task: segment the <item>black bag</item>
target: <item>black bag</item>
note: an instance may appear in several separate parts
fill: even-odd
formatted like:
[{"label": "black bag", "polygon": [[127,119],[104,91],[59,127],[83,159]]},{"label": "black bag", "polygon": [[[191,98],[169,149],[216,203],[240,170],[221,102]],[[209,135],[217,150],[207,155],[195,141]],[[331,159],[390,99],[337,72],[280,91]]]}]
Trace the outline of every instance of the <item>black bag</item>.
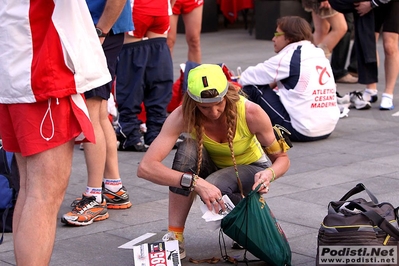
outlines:
[{"label": "black bag", "polygon": [[[325,217],[319,229],[318,238],[318,244],[316,260],[316,265],[386,265],[398,265],[398,260],[397,253],[392,253],[394,258],[388,257],[380,250],[393,250],[398,247],[399,234],[397,216],[398,209],[396,209],[388,202],[379,203],[376,198],[361,182],[349,191],[338,201],[329,202],[328,213]],[[366,191],[371,200],[370,202],[360,197],[349,201],[350,197],[362,191]],[[340,258],[346,261],[339,263]],[[358,251],[360,247],[361,252]]]},{"label": "black bag", "polygon": [[6,232],[12,232],[12,220],[14,208],[19,190],[19,174],[17,164],[15,160],[14,154],[6,151],[5,151],[0,144],[0,230],[2,234],[0,240],[0,244],[2,244],[5,231]]},{"label": "black bag", "polygon": [[254,255],[261,260],[266,262],[270,265],[282,266],[285,265],[291,265],[291,249],[284,233],[281,227],[272,213],[263,197],[257,192],[261,185],[259,185],[256,189],[252,191],[236,205],[233,210],[222,219],[221,226],[222,231]]}]

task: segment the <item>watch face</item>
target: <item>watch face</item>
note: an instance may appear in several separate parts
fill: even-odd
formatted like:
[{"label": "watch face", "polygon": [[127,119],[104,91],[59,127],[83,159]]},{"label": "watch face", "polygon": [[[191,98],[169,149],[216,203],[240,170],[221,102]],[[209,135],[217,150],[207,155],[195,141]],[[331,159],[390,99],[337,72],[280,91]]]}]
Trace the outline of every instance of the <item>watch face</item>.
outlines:
[{"label": "watch face", "polygon": [[98,28],[96,28],[96,30],[97,34],[100,38],[102,34],[103,34],[101,30]]},{"label": "watch face", "polygon": [[183,174],[181,180],[181,186],[187,188],[191,187],[192,183],[192,175],[190,174]]}]

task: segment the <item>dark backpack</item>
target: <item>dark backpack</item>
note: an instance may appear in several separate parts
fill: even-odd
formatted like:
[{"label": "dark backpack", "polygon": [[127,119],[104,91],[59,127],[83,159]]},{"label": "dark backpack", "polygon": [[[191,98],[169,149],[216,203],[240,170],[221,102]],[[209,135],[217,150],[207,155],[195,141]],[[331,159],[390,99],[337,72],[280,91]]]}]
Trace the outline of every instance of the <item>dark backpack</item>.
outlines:
[{"label": "dark backpack", "polygon": [[0,240],[0,245],[3,241],[3,237],[5,232],[12,232],[12,220],[14,208],[19,190],[19,174],[17,164],[13,153],[5,151],[0,144],[0,230],[2,233]]}]

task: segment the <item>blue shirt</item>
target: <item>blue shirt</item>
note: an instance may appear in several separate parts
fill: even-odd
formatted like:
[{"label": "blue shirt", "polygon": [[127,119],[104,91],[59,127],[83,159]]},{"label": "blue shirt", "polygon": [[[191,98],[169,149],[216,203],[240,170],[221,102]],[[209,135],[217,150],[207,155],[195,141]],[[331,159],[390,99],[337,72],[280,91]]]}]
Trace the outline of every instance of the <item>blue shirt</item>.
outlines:
[{"label": "blue shirt", "polygon": [[[127,0],[125,5],[118,19],[115,23],[112,28],[113,33],[115,34],[122,33],[134,30],[134,28],[132,18],[132,14],[131,10],[130,1]],[[106,2],[106,0],[86,0],[87,4],[93,20],[94,24],[97,24],[99,19],[101,16],[103,12]]]}]

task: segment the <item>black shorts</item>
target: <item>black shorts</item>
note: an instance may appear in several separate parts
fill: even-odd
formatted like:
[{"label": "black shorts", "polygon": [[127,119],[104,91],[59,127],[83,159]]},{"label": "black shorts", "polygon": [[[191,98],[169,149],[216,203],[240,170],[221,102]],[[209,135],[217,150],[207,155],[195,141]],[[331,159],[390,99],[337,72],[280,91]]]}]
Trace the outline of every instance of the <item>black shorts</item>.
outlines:
[{"label": "black shorts", "polygon": [[393,0],[387,4],[383,4],[379,6],[380,7],[374,9],[375,19],[375,32],[379,33],[382,29],[382,32],[389,32],[398,33],[399,35],[399,21],[398,17],[399,13],[399,1],[397,0]]},{"label": "black shorts", "polygon": [[[120,51],[123,45],[124,37],[124,33],[117,34],[113,34],[111,30],[110,35],[106,37],[104,42],[102,46],[106,57],[108,69],[111,75],[112,79],[114,79],[117,60]],[[108,100],[110,96],[113,81],[110,82],[99,87],[93,89],[84,93],[86,99],[92,98],[97,96],[103,99]]]}]

